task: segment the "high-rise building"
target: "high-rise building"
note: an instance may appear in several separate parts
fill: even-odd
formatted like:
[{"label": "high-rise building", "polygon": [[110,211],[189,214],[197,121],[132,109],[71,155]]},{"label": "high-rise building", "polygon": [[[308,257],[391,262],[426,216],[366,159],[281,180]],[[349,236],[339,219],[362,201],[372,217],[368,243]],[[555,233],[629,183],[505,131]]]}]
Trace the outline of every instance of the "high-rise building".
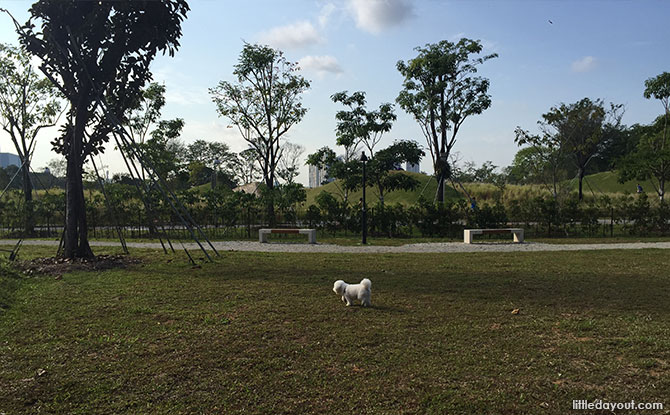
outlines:
[{"label": "high-rise building", "polygon": [[318,187],[322,185],[323,179],[327,173],[325,168],[320,169],[316,166],[310,165],[308,174],[309,180],[309,187],[312,188]]},{"label": "high-rise building", "polygon": [[420,173],[420,168],[419,164],[415,164],[408,162],[407,161],[405,168],[405,169],[407,172]]},{"label": "high-rise building", "polygon": [[0,153],[0,166],[1,168],[5,168],[11,165],[16,165],[14,166],[20,167],[21,165],[20,159],[18,155],[13,154],[9,153]]}]

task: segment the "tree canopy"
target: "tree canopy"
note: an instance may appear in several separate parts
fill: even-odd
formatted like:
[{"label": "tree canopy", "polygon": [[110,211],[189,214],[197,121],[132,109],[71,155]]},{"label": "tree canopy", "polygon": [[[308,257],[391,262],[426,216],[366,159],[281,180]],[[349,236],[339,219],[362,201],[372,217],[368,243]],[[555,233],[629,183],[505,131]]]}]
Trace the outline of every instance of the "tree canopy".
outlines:
[{"label": "tree canopy", "polygon": [[470,55],[478,55],[484,50],[480,41],[463,38],[456,43],[444,40],[437,43],[415,48],[418,53],[416,57],[406,62],[398,61],[397,68],[404,78],[403,88],[395,101],[406,111],[413,116],[418,123],[426,139],[433,163],[434,170],[440,181],[439,185],[438,200],[443,201],[443,183],[449,174],[448,163],[450,153],[455,145],[458,132],[466,119],[472,115],[480,114],[491,106],[491,98],[488,93],[489,79],[473,75],[478,71],[477,67],[485,62],[499,56],[495,53],[476,58]]},{"label": "tree canopy", "polygon": [[341,110],[336,113],[337,124],[336,129],[337,144],[346,148],[344,157],[347,162],[354,156],[361,142],[369,152],[370,156],[374,156],[374,149],[384,134],[391,130],[393,123],[398,117],[394,114],[392,103],[381,103],[378,110],[367,111],[365,93],[359,90],[348,96],[348,91],[343,91],[331,95],[332,101],[347,106],[350,110]]},{"label": "tree canopy", "polygon": [[[301,95],[310,88],[310,83],[297,73],[299,69],[296,63],[288,61],[280,51],[267,46],[245,43],[233,73],[237,79],[236,83],[222,81],[214,88],[210,88],[210,93],[220,115],[229,119],[239,130],[242,136],[256,152],[256,157],[261,169],[266,186],[270,189],[274,188],[278,164],[281,157],[281,141],[290,128],[301,121],[308,110],[302,106]],[[274,207],[271,198],[268,207],[268,218],[274,218]]]},{"label": "tree canopy", "polygon": [[[65,97],[70,105],[62,134],[52,142],[55,151],[66,156],[68,162],[66,193],[66,229],[63,254],[67,257],[89,257],[93,255],[88,243],[85,206],[82,181],[83,164],[87,157],[101,152],[117,124],[126,122],[127,110],[137,106],[145,83],[151,80],[150,63],[159,51],[173,55],[179,44],[182,22],[189,8],[185,0],[148,1],[144,0],[125,2],[102,0],[95,2],[40,0],[30,7],[31,18],[19,31],[21,41],[29,52],[41,59],[40,68]],[[104,113],[97,112],[104,107]]]},{"label": "tree canopy", "polygon": [[25,205],[25,211],[24,234],[29,235],[34,233],[32,182],[29,177],[30,173],[32,154],[35,148],[37,135],[44,128],[55,126],[60,115],[61,104],[57,97],[57,91],[48,79],[40,76],[34,71],[30,61],[30,56],[19,48],[4,44],[0,44],[0,126],[9,136],[21,161],[22,177],[22,183]]}]

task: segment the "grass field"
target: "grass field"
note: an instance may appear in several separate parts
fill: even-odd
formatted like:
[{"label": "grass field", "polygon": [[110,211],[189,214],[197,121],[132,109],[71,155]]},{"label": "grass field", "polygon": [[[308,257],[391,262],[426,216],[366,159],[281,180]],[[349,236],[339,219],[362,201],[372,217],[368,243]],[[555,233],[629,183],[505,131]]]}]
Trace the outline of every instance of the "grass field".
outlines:
[{"label": "grass field", "polygon": [[[5,307],[0,313],[0,413],[108,414],[117,413],[381,414],[570,414],[573,399],[651,402],[670,404],[670,256],[662,250],[544,253],[369,255],[226,253],[215,263],[193,268],[183,259],[134,250],[142,262],[125,269],[65,274],[60,280],[50,276],[24,278],[3,287]],[[364,277],[372,279],[372,308],[346,307],[331,290],[333,281],[342,278],[354,283]],[[21,252],[23,259],[52,254],[52,250],[25,246]]]},{"label": "grass field", "polygon": [[[631,180],[624,183],[618,183],[618,176],[616,172],[602,172],[585,176],[583,184],[583,191],[587,198],[594,196],[599,197],[606,194],[612,197],[627,194],[635,194],[637,184],[642,185],[645,191],[653,198],[655,194],[654,188],[650,180],[642,181]],[[414,191],[400,191],[389,193],[385,199],[388,204],[400,203],[406,206],[413,206],[418,200],[421,195],[428,200],[434,200],[437,184],[433,177],[423,174],[402,172],[410,175],[419,181],[419,186]],[[514,185],[508,184],[505,191],[505,199],[515,199],[526,200],[542,195],[549,196],[547,187],[540,185]],[[481,201],[488,200],[493,200],[499,191],[492,183],[463,183],[465,188],[469,194]],[[337,188],[337,184],[333,182],[320,187],[307,189],[307,199],[305,206],[316,203],[315,198],[321,191],[327,191],[340,198],[341,191]],[[465,197],[461,188],[455,189],[448,183],[446,196],[447,200],[457,200]],[[377,204],[378,198],[374,189],[370,187],[367,193],[368,204],[372,205]],[[564,185],[576,194],[578,187],[577,179],[571,179]],[[360,190],[350,194],[349,201],[358,201],[362,194]]]}]

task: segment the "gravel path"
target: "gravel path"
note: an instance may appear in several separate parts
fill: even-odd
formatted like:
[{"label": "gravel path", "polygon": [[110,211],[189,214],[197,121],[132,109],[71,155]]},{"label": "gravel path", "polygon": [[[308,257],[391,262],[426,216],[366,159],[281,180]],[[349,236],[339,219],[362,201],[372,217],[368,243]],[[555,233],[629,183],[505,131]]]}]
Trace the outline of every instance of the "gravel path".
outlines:
[{"label": "gravel path", "polygon": [[[466,244],[459,242],[437,243],[421,243],[398,246],[343,246],[328,244],[264,243],[245,241],[212,242],[217,251],[287,252],[312,253],[448,253],[471,252],[524,252],[547,251],[575,251],[625,249],[670,249],[670,242],[650,242],[595,244],[553,244],[528,242],[520,244],[508,243],[484,243]],[[161,249],[160,243],[151,243],[127,242],[128,248],[146,248]],[[27,240],[22,243],[28,245],[58,246],[58,242],[51,240]],[[90,246],[120,246],[119,242],[104,242],[92,241]],[[0,240],[0,245],[15,245],[17,240]],[[199,249],[196,243],[184,243],[185,247],[190,250]],[[175,249],[181,249],[181,244],[173,242]]]}]

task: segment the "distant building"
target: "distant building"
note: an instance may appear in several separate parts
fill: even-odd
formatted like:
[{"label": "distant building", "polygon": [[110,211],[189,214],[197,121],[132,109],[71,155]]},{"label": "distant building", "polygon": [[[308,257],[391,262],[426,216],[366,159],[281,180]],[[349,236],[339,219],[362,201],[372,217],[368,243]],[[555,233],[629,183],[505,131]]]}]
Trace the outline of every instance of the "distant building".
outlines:
[{"label": "distant building", "polygon": [[407,172],[420,173],[420,168],[419,164],[415,164],[408,162],[407,161],[405,168],[405,169]]},{"label": "distant building", "polygon": [[334,181],[331,179],[326,179],[328,171],[327,168],[320,169],[315,166],[311,165],[309,167],[309,187],[312,188],[318,187],[324,184],[324,182],[329,182]]},{"label": "distant building", "polygon": [[0,153],[0,167],[2,168],[6,168],[11,165],[15,165],[16,167],[20,167],[21,165],[20,159],[17,155],[9,153]]}]

